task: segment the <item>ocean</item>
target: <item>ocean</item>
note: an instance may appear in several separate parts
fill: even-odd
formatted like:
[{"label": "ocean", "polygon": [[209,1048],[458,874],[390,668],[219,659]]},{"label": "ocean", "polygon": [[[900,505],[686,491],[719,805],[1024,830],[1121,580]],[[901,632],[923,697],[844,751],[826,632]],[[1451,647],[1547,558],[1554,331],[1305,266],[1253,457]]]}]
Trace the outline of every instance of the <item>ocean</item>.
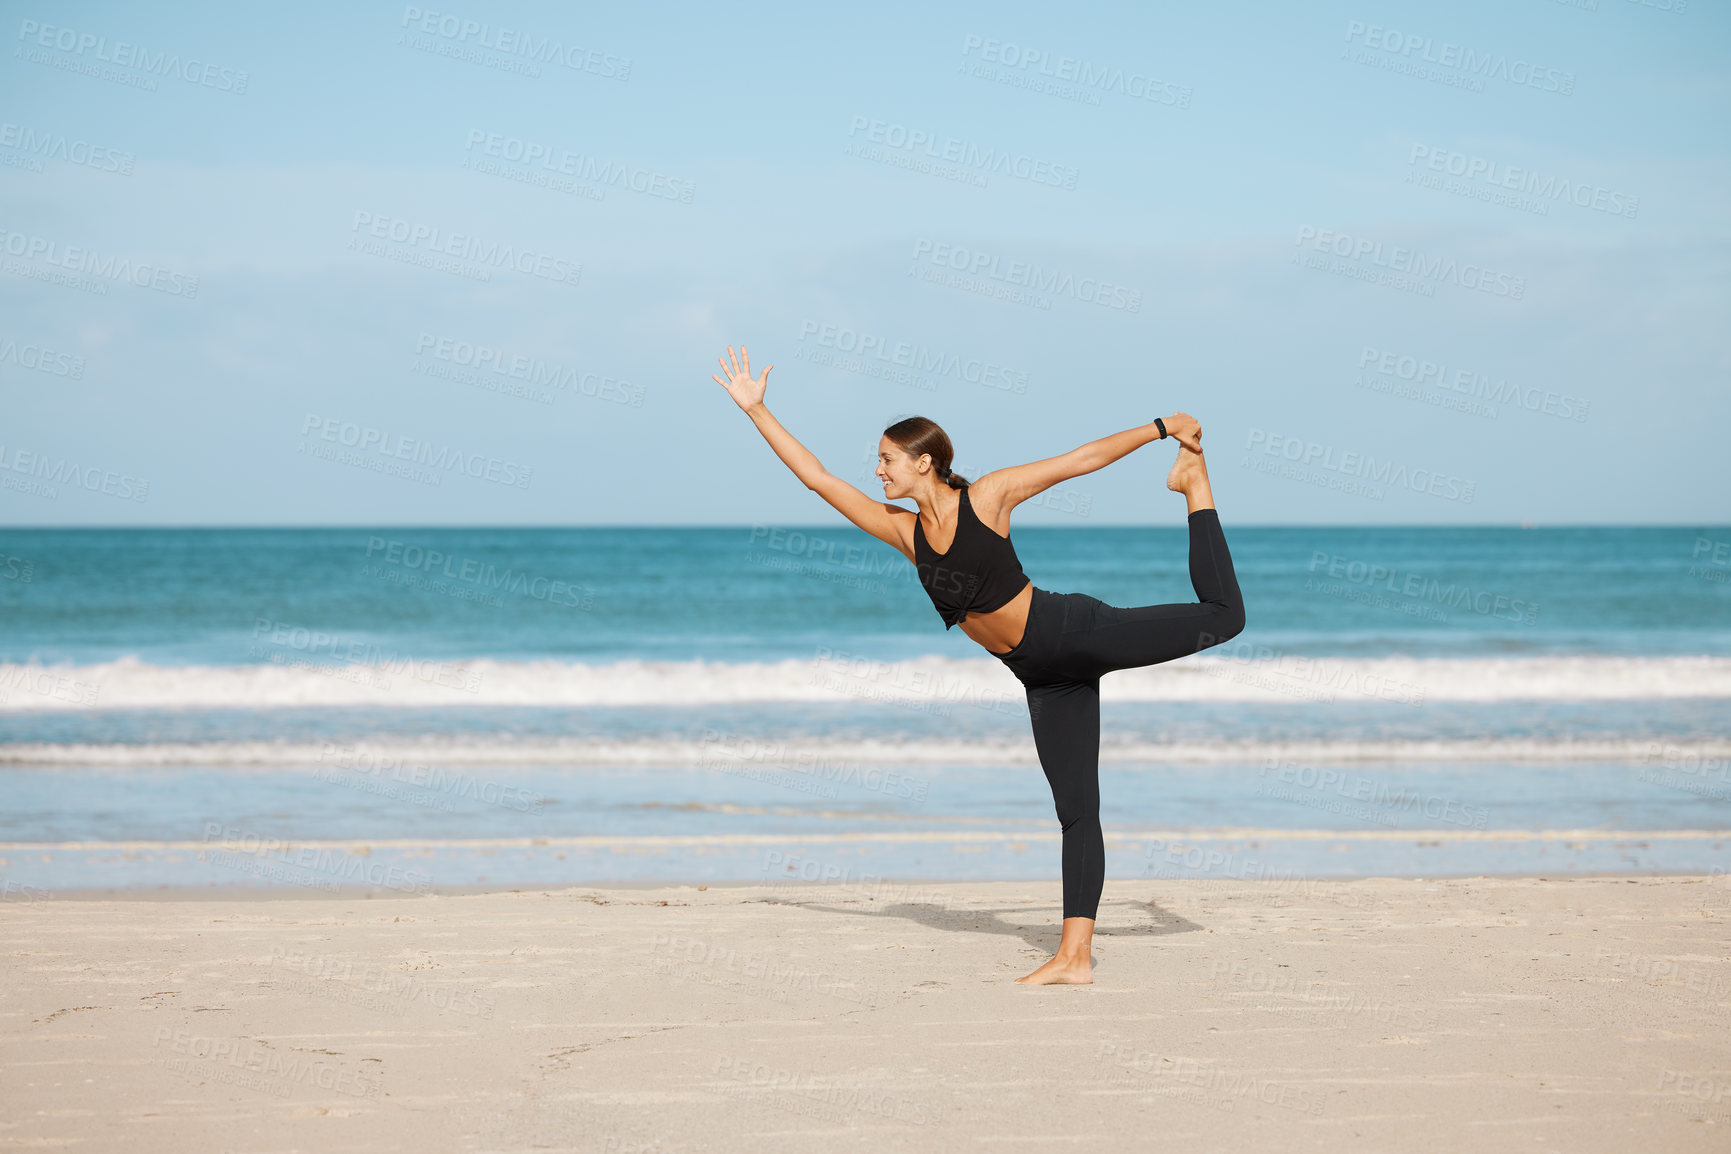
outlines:
[{"label": "ocean", "polygon": [[[1057,877],[1057,825],[1015,678],[957,630],[946,632],[903,557],[855,529],[754,525],[729,528],[499,529],[137,529],[0,531],[0,886],[9,900],[139,888],[424,892],[427,888],[711,880],[908,888],[968,877]],[[1242,528],[1226,523],[1249,623],[1231,643],[1166,665],[1111,674],[1103,681],[1102,791],[1109,878],[1256,877],[1304,886],[1353,876],[1626,871],[1724,872],[1731,857],[1731,528]],[[1038,587],[1129,605],[1190,600],[1183,527],[1025,527],[1013,532],[1025,568]]]}]

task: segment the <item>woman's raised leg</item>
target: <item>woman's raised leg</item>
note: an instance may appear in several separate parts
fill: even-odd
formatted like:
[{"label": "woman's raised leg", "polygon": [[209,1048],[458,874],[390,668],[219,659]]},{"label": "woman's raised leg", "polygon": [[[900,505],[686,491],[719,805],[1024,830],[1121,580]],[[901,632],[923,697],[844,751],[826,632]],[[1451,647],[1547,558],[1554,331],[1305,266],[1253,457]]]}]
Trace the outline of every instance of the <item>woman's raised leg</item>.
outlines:
[{"label": "woman's raised leg", "polygon": [[1189,573],[1198,601],[1124,608],[1099,604],[1091,629],[1064,637],[1064,645],[1098,675],[1115,670],[1159,664],[1223,643],[1243,631],[1245,620],[1243,602],[1225,537],[1207,485],[1206,467],[1200,455],[1182,448],[1167,485],[1185,494],[1192,508],[1188,515],[1189,545]]}]

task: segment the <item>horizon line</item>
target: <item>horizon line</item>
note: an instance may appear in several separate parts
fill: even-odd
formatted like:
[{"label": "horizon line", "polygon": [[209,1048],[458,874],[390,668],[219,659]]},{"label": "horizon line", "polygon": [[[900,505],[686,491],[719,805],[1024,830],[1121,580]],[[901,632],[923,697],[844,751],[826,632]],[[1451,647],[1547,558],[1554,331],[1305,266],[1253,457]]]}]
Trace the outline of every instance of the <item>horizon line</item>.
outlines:
[{"label": "horizon line", "polygon": [[[178,522],[107,524],[0,524],[0,532],[47,531],[202,530],[256,531],[269,530],[357,530],[380,529],[500,530],[734,529],[775,528],[837,530],[851,528],[870,538],[869,534],[848,522],[815,523],[786,521],[683,523],[679,522],[548,523],[384,522]],[[1636,522],[1594,521],[1518,521],[1510,522],[1233,522],[1233,529],[1503,529],[1525,531],[1566,528],[1637,529],[1711,529],[1731,531],[1731,522],[1671,521]],[[1023,522],[1021,529],[1185,529],[1185,523],[1121,522],[1073,523],[1075,522]]]}]

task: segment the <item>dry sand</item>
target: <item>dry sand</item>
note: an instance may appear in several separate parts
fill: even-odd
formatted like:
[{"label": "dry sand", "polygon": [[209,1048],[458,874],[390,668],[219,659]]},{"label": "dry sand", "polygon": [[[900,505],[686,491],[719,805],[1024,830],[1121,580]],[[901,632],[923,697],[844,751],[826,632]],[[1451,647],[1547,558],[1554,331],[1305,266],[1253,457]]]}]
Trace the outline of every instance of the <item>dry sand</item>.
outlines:
[{"label": "dry sand", "polygon": [[1056,943],[1056,883],[999,882],[789,890],[770,886],[577,889],[391,897],[37,900],[0,902],[4,960],[0,1148],[120,1151],[739,1151],[1095,1149],[1661,1152],[1731,1151],[1731,887],[1725,877],[1571,877],[1313,882],[1110,881],[1102,908],[1093,987],[1029,989],[1014,983]]}]

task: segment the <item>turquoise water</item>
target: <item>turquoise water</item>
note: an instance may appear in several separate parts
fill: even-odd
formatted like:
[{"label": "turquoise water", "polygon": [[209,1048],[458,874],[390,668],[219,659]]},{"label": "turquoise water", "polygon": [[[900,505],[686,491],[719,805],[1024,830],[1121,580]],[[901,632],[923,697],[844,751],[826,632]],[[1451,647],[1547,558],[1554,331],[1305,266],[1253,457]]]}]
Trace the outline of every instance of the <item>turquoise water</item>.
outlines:
[{"label": "turquoise water", "polygon": [[[143,885],[460,885],[663,878],[1055,876],[1055,825],[1016,682],[958,630],[946,633],[904,558],[853,529],[741,528],[544,530],[11,530],[0,534],[0,762],[9,801],[0,816],[0,878],[13,894]],[[1304,874],[1722,868],[1731,817],[1731,527],[1632,529],[1254,528],[1227,525],[1249,624],[1232,644],[1167,666],[1110,675],[1104,686],[1102,787],[1114,878],[1282,869]],[[1017,528],[1017,548],[1034,583],[1126,605],[1190,599],[1182,528]],[[328,842],[311,867],[283,860],[287,843]],[[1543,830],[1601,830],[1584,841],[1527,836]],[[1170,856],[1175,830],[1211,851]]]},{"label": "turquoise water", "polygon": [[[0,661],[97,663],[127,656],[160,666],[245,664],[265,659],[249,651],[260,618],[357,637],[416,656],[598,662],[630,658],[743,662],[805,656],[819,643],[893,659],[929,653],[974,655],[972,643],[944,632],[905,558],[857,530],[745,526],[740,528],[487,530],[13,530],[0,534],[0,552],[30,565],[30,580],[9,579],[0,564]],[[1724,556],[1731,528],[1670,529],[1242,528],[1226,526],[1248,609],[1247,639],[1304,653],[1498,656],[1505,654],[1731,654],[1731,593]],[[1025,570],[1042,589],[1083,591],[1120,606],[1190,599],[1183,528],[1041,528],[1013,531]]]}]

